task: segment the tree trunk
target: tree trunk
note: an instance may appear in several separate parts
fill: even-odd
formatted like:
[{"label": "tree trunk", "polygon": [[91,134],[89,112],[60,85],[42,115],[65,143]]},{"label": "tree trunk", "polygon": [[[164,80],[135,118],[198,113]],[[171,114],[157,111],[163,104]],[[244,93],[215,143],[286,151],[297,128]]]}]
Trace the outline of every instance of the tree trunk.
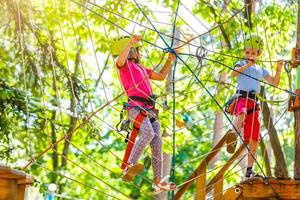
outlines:
[{"label": "tree trunk", "polygon": [[294,116],[295,120],[294,124],[295,138],[295,156],[294,173],[294,178],[298,180],[300,179],[300,110],[299,108],[294,111]]},{"label": "tree trunk", "polygon": [[[51,127],[51,143],[53,144],[55,143],[57,138],[56,134],[55,125],[56,111],[54,111],[52,112],[51,123],[50,121]],[[57,146],[55,145],[53,145],[53,151],[52,155],[53,165],[52,164],[53,168],[53,171],[57,171],[58,169],[58,161]],[[57,177],[55,174],[52,178],[51,176],[52,180],[50,181],[55,182],[56,182]]]},{"label": "tree trunk", "polygon": [[245,18],[247,19],[246,26],[247,26],[251,29],[249,30],[252,30],[252,21],[251,16],[253,12],[254,14],[256,5],[256,0],[245,0],[245,4],[249,6],[246,6],[245,9]]},{"label": "tree trunk", "polygon": [[[70,120],[70,127],[68,131],[67,130],[67,134],[71,132],[75,129],[78,118],[75,116],[73,115],[76,113],[76,109],[77,101],[75,92],[73,87],[74,87],[76,79],[72,77],[76,77],[78,72],[78,69],[80,61],[80,56],[81,46],[76,53],[75,68],[73,76],[69,78],[68,84],[71,91],[70,93],[71,97],[70,109],[73,114],[71,115]],[[67,158],[70,144],[72,138],[72,134],[69,134],[65,140],[63,152],[62,161],[62,165],[63,167],[66,166],[67,162]]]},{"label": "tree trunk", "polygon": [[[284,178],[288,178],[288,173],[284,155],[281,146],[276,129],[275,129],[272,117],[270,115],[270,110],[266,101],[261,101],[262,108],[263,118],[264,125],[268,132],[270,138],[270,142],[274,153],[275,159],[275,172],[274,172],[276,177]],[[261,87],[261,96],[265,97],[264,92],[264,87]]]},{"label": "tree trunk", "polygon": [[[224,132],[224,128],[223,130],[224,125],[223,116],[223,112],[221,111],[217,111],[215,114],[214,128],[213,143],[213,147],[218,143],[223,136]],[[219,82],[217,88],[217,93],[220,94],[224,88],[223,86],[227,81],[226,73],[221,73],[219,80]],[[210,168],[213,168],[216,161],[220,159],[220,154],[218,153],[212,160],[210,164]]]},{"label": "tree trunk", "polygon": [[269,177],[273,176],[272,175],[271,167],[270,165],[270,161],[267,149],[265,145],[263,140],[261,140],[259,144],[259,145],[261,149],[262,156],[265,164],[266,171],[266,175]]},{"label": "tree trunk", "polygon": [[[56,113],[55,109],[52,113],[51,122],[50,121],[51,127],[51,143],[54,144],[56,142],[57,138],[55,124],[56,117]],[[57,149],[57,145],[53,145],[52,149],[53,149],[52,157],[53,161],[53,171],[57,171],[58,169],[58,158]],[[55,91],[57,91],[57,86],[55,80],[55,72],[53,71],[52,89]],[[57,177],[58,176],[54,175],[51,180],[52,182],[56,182]]]}]

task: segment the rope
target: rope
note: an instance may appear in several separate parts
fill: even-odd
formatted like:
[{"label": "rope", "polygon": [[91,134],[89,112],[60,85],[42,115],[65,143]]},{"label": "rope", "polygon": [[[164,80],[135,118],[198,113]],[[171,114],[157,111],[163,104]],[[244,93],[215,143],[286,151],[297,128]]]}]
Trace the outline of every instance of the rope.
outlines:
[{"label": "rope", "polygon": [[55,152],[66,160],[79,168],[85,172],[89,174],[93,177],[97,179],[99,181],[103,183],[114,190],[120,194],[124,195],[123,196],[128,198],[129,200],[130,198],[130,197],[121,191],[105,181],[98,177],[94,174],[89,171],[83,167],[71,160],[67,157],[64,155],[60,153],[55,150]]},{"label": "rope", "polygon": [[102,191],[91,186],[81,182],[75,179],[60,173],[56,171],[54,171],[41,165],[36,162],[34,162],[33,165],[36,165],[48,171],[60,176],[77,183],[85,187],[100,193],[113,198],[116,199],[121,200],[123,200],[119,198],[115,196],[114,196]]},{"label": "rope", "polygon": [[26,112],[25,129],[26,133],[26,137],[31,139],[29,139],[29,152],[30,156],[32,155],[32,137],[30,136],[29,129],[29,107],[28,90],[27,83],[26,68],[24,56],[24,44],[25,46],[24,39],[24,34],[22,30],[22,27],[21,14],[19,6],[19,2],[16,2],[18,19],[19,39],[18,37],[19,41],[21,50],[21,56],[22,60],[21,67],[24,69],[22,70],[23,74],[24,78],[23,78],[25,94],[25,103],[26,109],[25,107]]},{"label": "rope", "polygon": [[[175,154],[176,148],[176,134],[175,136],[176,128],[176,119],[175,114],[176,110],[175,87],[175,82],[174,84],[176,69],[177,62],[175,60],[175,63],[173,67],[172,85],[173,109],[173,115],[172,119],[173,127],[173,134],[172,141],[173,139],[172,154],[172,163],[171,176],[171,180],[174,184],[175,180],[175,174],[176,156],[176,152]],[[174,55],[176,54],[176,51],[173,49],[172,48],[174,44],[174,40],[176,28],[176,23],[178,12],[180,0],[178,0],[175,15],[173,25],[173,31],[172,35],[173,37],[171,41],[170,47],[167,48],[167,52],[168,51]],[[174,191],[173,190],[171,195],[173,200],[174,198]],[[172,70],[171,68],[170,70]]]},{"label": "rope", "polygon": [[[256,78],[246,74],[242,72],[239,74],[242,74],[252,79],[265,84],[277,89],[285,92],[294,96],[296,96],[296,94],[294,92],[287,90],[283,88],[278,87],[271,84],[262,80],[260,80]],[[233,68],[219,61],[207,58],[203,58],[206,60],[217,63],[221,65],[225,65],[224,66],[232,71],[238,71]],[[176,53],[179,55],[188,55],[196,57],[195,55],[186,54],[180,53]]]}]

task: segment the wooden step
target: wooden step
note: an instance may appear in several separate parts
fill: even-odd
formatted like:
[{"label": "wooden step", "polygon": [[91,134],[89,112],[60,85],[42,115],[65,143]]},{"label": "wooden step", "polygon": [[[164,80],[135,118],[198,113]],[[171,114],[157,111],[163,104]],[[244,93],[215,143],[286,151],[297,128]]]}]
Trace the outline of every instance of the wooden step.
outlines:
[{"label": "wooden step", "polygon": [[266,180],[265,180],[258,178],[253,178],[242,182],[235,187],[238,190],[240,190],[241,194],[239,198],[236,199],[241,200],[253,200],[270,199],[293,200],[299,200],[300,198],[300,181],[290,180],[278,180],[274,178]]}]

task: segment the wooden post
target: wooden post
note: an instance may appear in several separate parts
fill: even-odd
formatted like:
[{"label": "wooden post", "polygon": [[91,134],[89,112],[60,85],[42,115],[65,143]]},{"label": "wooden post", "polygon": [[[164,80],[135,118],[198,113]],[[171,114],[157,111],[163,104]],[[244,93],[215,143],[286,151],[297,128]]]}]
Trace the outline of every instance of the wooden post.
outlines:
[{"label": "wooden post", "polygon": [[222,174],[220,178],[217,181],[214,186],[214,200],[223,200],[223,186],[224,178],[224,174]]},{"label": "wooden post", "polygon": [[26,186],[31,184],[33,183],[33,179],[25,173],[21,171],[11,169],[8,167],[4,166],[0,166],[0,200],[24,200]]},{"label": "wooden post", "polygon": [[193,179],[197,179],[197,174],[200,174],[199,170],[203,169],[203,166],[205,166],[210,163],[210,162],[223,146],[224,146],[225,142],[225,135],[204,159],[200,164],[196,170],[192,173],[188,179],[188,181],[181,187],[180,188],[175,195],[175,200],[176,200],[180,199],[186,190],[191,186],[194,181]]},{"label": "wooden post", "polygon": [[203,165],[203,167],[198,171],[197,178],[198,176],[196,183],[196,189],[195,200],[205,200],[206,194],[206,173],[207,165]]},{"label": "wooden post", "polygon": [[[295,140],[295,151],[294,170],[294,178],[296,179],[300,179],[300,108],[298,107],[296,108],[294,108],[294,116],[295,120],[294,124]],[[297,35],[297,39],[296,48],[300,48],[300,0],[298,0],[298,10]],[[300,95],[300,69],[298,65],[297,70],[297,75],[296,94],[299,95]],[[297,96],[296,99],[297,100],[299,101],[300,96]]]},{"label": "wooden post", "polygon": [[208,192],[212,189],[214,184],[222,177],[225,172],[231,165],[240,155],[244,150],[245,149],[245,145],[242,144],[239,148],[226,163],[220,170],[212,179],[207,185],[207,192]]}]

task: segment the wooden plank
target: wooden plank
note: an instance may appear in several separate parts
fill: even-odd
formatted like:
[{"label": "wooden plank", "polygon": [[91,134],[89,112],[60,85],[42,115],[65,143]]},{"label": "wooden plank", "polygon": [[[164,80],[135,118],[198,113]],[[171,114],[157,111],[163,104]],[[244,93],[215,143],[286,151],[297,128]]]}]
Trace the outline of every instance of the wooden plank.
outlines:
[{"label": "wooden plank", "polygon": [[23,184],[28,185],[33,184],[33,178],[32,177],[27,175],[26,178],[21,179],[17,179],[17,184],[19,185]]},{"label": "wooden plank", "polygon": [[25,192],[26,185],[32,184],[33,182],[33,178],[22,171],[12,169],[6,166],[1,165],[3,166],[0,166],[0,200],[24,200]]},{"label": "wooden plank", "polygon": [[8,188],[5,188],[9,190],[8,197],[9,200],[17,200],[17,191],[18,193],[17,188],[17,184],[15,180],[8,180]]},{"label": "wooden plank", "polygon": [[274,192],[274,189],[276,192],[282,200],[299,200],[300,198],[300,181],[288,180],[274,180],[266,181],[259,179],[252,179],[254,180],[250,180],[240,183],[242,184],[239,184],[243,191],[242,194],[243,198],[275,198],[276,196]]},{"label": "wooden plank", "polygon": [[216,182],[214,186],[214,200],[223,200],[223,189],[224,175],[222,175]]},{"label": "wooden plank", "polygon": [[18,194],[17,192],[18,196],[17,194],[17,200],[24,200],[25,194],[25,190],[27,186],[25,185],[18,185]]},{"label": "wooden plank", "polygon": [[224,194],[224,196],[223,194],[224,200],[237,200],[241,194],[241,190],[239,188],[231,187],[232,188],[228,188]]},{"label": "wooden plank", "polygon": [[9,179],[17,179],[26,178],[26,173],[22,171],[18,170],[12,169],[6,166],[0,165],[0,178]]},{"label": "wooden plank", "polygon": [[199,171],[198,177],[196,183],[196,189],[195,200],[205,200],[206,194],[206,171],[207,167],[205,164]]},{"label": "wooden plank", "polygon": [[223,137],[216,145],[212,150],[204,159],[200,164],[196,170],[192,173],[184,185],[176,192],[175,196],[175,200],[176,200],[180,199],[186,190],[191,186],[194,181],[195,177],[197,177],[197,174],[200,174],[199,170],[200,171],[205,166],[209,164],[209,163],[220,150],[224,145],[225,143],[225,136],[223,136]]},{"label": "wooden plank", "polygon": [[242,144],[239,148],[225,164],[220,170],[212,179],[207,186],[207,192],[209,192],[212,188],[212,187],[216,182],[219,178],[221,178],[225,172],[237,158],[238,158],[245,148],[245,145]]},{"label": "wooden plank", "polygon": [[9,191],[9,189],[8,189],[10,185],[9,180],[1,180],[0,178],[0,200],[8,199]]}]

